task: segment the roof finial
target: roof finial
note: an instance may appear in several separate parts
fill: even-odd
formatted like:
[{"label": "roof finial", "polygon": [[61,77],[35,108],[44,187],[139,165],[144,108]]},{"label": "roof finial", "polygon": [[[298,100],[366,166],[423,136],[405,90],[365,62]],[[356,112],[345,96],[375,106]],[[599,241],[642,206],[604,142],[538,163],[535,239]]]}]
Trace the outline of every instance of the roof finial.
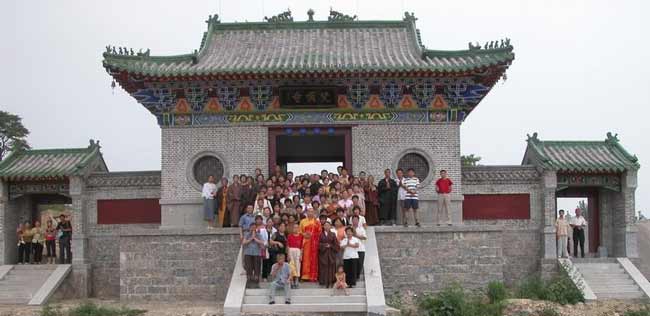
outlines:
[{"label": "roof finial", "polygon": [[314,21],[313,16],[315,12],[314,11],[314,10],[310,8],[307,12],[308,16],[308,20],[309,22],[313,22]]},{"label": "roof finial", "polygon": [[612,132],[607,132],[607,137],[606,141],[612,143],[618,143],[619,141],[618,134],[614,134],[613,136]]},{"label": "roof finial", "polygon": [[208,19],[205,22],[209,25],[213,24],[214,23],[220,23],[219,16],[218,14],[213,15],[209,15]]},{"label": "roof finial", "polygon": [[405,12],[404,15],[404,21],[415,22],[417,19],[412,11],[410,14],[409,12]]},{"label": "roof finial", "polygon": [[538,133],[536,132],[534,132],[532,136],[529,134],[527,134],[527,142],[531,142],[538,143],[539,141],[538,137]]},{"label": "roof finial", "polygon": [[89,148],[93,147],[95,146],[95,142],[94,139],[90,139],[89,142]]}]

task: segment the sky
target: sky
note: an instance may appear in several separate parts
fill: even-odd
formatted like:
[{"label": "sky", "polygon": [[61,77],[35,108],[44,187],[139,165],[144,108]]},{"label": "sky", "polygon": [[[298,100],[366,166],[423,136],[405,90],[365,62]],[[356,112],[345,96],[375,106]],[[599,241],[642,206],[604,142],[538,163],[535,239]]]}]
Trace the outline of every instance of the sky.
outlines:
[{"label": "sky", "polygon": [[326,19],[329,8],[367,20],[401,20],[404,11],[415,12],[423,43],[430,49],[451,50],[466,49],[469,41],[482,43],[507,37],[511,39],[516,56],[504,82],[499,82],[461,126],[462,153],[480,155],[482,164],[520,164],[525,146],[526,135],[537,131],[541,140],[603,140],[608,130],[618,134],[623,145],[640,159],[639,183],[636,195],[637,208],[650,216],[650,172],[642,167],[650,165],[650,149],[648,145],[650,104],[650,20],[644,16],[650,9],[650,2],[642,0],[547,0],[543,1],[497,0],[416,1],[412,0],[280,1],[245,0],[235,1],[144,1],[113,0],[109,2],[60,0],[55,1],[7,0],[0,3],[0,109],[20,115],[31,132],[28,140],[34,148],[71,147],[87,146],[89,138],[100,139],[105,159],[111,171],[160,169],[160,130],[153,116],[120,88],[110,89],[111,78],[100,65],[105,45],[128,46],[136,50],[150,48],[152,55],[184,54],[198,49],[208,15],[218,13],[223,21],[258,21],[291,8],[295,20],[307,20],[307,9],[313,8],[317,21]]}]

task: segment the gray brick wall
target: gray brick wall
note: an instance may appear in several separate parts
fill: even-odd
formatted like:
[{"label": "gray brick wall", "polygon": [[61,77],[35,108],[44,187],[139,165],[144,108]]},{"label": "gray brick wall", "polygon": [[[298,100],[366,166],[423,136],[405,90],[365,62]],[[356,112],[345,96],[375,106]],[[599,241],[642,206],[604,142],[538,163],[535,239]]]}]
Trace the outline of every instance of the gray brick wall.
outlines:
[{"label": "gray brick wall", "polygon": [[224,160],[225,174],[229,177],[234,174],[253,174],[255,168],[259,167],[263,170],[268,170],[268,129],[263,126],[229,126],[227,127],[183,128],[162,128],[162,189],[161,196],[164,201],[182,201],[193,200],[198,202],[200,198],[200,189],[193,187],[187,179],[187,166],[196,155],[207,151],[214,152]]},{"label": "gray brick wall", "polygon": [[408,293],[417,294],[428,292],[435,292],[454,283],[458,283],[467,288],[473,289],[485,287],[491,280],[504,281],[504,245],[501,227],[492,226],[486,227],[477,227],[449,228],[445,227],[437,228],[405,229],[386,227],[376,227],[376,236],[379,253],[384,287],[387,297],[393,294],[404,295]]},{"label": "gray brick wall", "polygon": [[118,298],[120,287],[119,236],[121,230],[137,228],[158,228],[158,224],[105,225],[97,225],[97,200],[124,199],[160,199],[160,172],[121,172],[93,175],[88,181],[89,185],[85,191],[86,199],[85,210],[87,214],[88,250],[88,259],[92,266],[90,278],[92,283],[91,288],[91,296],[106,298]]},{"label": "gray brick wall", "polygon": [[530,194],[530,220],[467,220],[462,223],[466,225],[499,225],[504,227],[502,238],[503,242],[504,270],[504,281],[511,285],[525,278],[540,273],[540,259],[543,255],[542,233],[544,216],[543,201],[543,190],[540,183],[540,176],[534,168],[523,166],[482,166],[463,168],[463,194]]},{"label": "gray brick wall", "polygon": [[[394,171],[397,162],[406,151],[413,149],[424,152],[430,159],[430,173],[434,182],[440,170],[444,169],[448,171],[449,176],[456,185],[456,192],[461,192],[460,131],[460,124],[428,124],[420,125],[415,124],[403,125],[360,125],[352,128],[352,154],[353,170],[355,174],[361,171],[365,171],[369,174],[374,175],[377,180],[382,179],[384,169],[390,168]],[[431,182],[427,182],[420,192],[421,199],[428,200],[435,199],[435,188]]]},{"label": "gray brick wall", "polygon": [[120,271],[121,286],[120,291],[120,299],[175,300],[224,300],[227,292],[231,277],[240,247],[238,231],[234,229],[225,229],[211,231],[199,230],[192,232],[180,230],[176,233],[172,230],[141,234],[136,232],[123,234],[120,239],[119,245]]}]

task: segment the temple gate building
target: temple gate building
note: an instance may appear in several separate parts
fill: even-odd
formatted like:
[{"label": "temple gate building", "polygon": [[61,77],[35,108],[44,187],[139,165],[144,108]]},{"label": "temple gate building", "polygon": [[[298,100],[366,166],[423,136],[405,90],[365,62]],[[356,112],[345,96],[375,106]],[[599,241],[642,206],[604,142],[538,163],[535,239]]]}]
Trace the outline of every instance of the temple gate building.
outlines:
[{"label": "temple gate building", "polygon": [[[187,55],[155,56],[146,51],[107,46],[102,64],[113,80],[155,116],[162,132],[162,170],[149,172],[109,172],[101,156],[99,142],[92,141],[87,149],[35,150],[14,154],[0,163],[0,263],[14,265],[17,222],[40,217],[37,203],[67,203],[74,224],[72,268],[55,295],[62,297],[118,297],[124,299],[226,299],[226,312],[258,311],[236,287],[241,286],[237,264],[240,237],[236,228],[206,229],[201,206],[200,190],[208,175],[229,178],[261,168],[265,173],[293,162],[340,162],[352,173],[365,172],[380,180],[385,169],[414,168],[423,185],[419,193],[422,228],[378,227],[371,229],[376,244],[366,254],[378,275],[367,274],[364,302],[340,311],[380,312],[388,293],[435,291],[456,280],[467,287],[480,287],[495,279],[511,284],[531,275],[549,276],[559,271],[555,236],[556,200],[562,197],[588,197],[588,251],[592,257],[637,259],[638,255],[634,217],[637,159],[622,147],[616,135],[608,134],[606,140],[586,142],[540,140],[536,133],[531,136],[521,165],[461,167],[460,126],[504,74],[515,58],[509,38],[480,44],[470,43],[467,49],[454,51],[431,50],[423,45],[412,12],[395,21],[363,21],[331,10],[327,21],[315,21],[311,9],[306,21],[294,21],[289,11],[261,22],[225,23],[210,15],[199,49]],[[454,183],[451,227],[432,226],[437,195],[433,184],[440,170],[446,170]]]}]

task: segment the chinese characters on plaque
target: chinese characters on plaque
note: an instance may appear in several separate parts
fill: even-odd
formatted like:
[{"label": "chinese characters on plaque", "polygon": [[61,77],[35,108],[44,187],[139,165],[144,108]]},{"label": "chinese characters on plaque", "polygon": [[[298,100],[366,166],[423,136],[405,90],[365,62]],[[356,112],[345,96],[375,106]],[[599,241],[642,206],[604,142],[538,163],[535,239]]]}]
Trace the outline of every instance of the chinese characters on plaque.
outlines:
[{"label": "chinese characters on plaque", "polygon": [[301,86],[299,87],[280,87],[279,92],[280,104],[281,108],[295,109],[306,108],[304,109],[313,108],[335,108],[336,106],[337,87],[333,86]]}]

